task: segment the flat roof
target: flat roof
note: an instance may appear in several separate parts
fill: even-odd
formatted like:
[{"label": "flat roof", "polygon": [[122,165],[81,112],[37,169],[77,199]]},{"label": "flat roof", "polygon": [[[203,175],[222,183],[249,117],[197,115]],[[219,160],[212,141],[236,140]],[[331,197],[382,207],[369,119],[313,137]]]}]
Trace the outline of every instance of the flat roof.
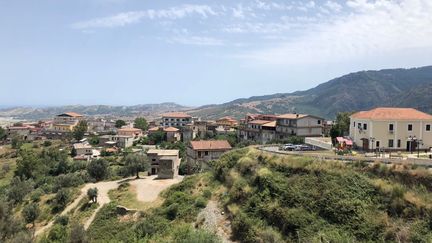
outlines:
[{"label": "flat roof", "polygon": [[159,156],[178,156],[179,154],[179,150],[171,150],[155,149],[151,149],[147,151],[147,154],[157,154]]}]

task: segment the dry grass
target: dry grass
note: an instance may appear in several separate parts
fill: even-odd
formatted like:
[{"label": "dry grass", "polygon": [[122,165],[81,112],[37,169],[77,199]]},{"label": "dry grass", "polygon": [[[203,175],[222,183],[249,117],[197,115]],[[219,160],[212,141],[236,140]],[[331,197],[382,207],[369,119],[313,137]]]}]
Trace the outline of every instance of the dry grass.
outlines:
[{"label": "dry grass", "polygon": [[142,202],[137,199],[137,195],[136,186],[127,185],[127,186],[120,187],[117,189],[109,191],[109,195],[110,199],[119,205],[123,206],[130,209],[133,209],[141,211],[145,211],[151,208],[157,207],[163,204],[163,200],[159,195],[158,197],[155,201],[151,202]]}]

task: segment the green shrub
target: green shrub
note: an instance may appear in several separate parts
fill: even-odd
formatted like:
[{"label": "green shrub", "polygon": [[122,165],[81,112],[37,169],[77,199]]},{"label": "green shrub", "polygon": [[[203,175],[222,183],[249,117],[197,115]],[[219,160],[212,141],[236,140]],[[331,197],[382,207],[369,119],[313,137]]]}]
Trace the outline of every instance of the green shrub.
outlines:
[{"label": "green shrub", "polygon": [[199,208],[205,208],[207,203],[206,199],[202,197],[197,197],[195,201],[195,206]]},{"label": "green shrub", "polygon": [[174,232],[173,233],[174,238],[174,242],[181,243],[217,243],[221,242],[219,238],[213,234],[203,230],[198,230],[194,229],[189,225],[182,225],[179,227],[175,228]]}]

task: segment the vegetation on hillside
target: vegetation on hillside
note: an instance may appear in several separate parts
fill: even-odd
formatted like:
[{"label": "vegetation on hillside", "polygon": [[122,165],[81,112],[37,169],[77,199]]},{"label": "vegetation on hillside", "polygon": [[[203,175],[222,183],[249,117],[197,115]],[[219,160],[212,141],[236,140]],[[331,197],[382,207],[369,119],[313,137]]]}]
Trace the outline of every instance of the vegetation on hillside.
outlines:
[{"label": "vegetation on hillside", "polygon": [[215,176],[227,189],[227,194],[221,199],[231,216],[234,238],[242,242],[357,242],[381,242],[385,241],[402,242],[432,242],[431,206],[432,194],[427,188],[432,181],[432,176],[427,170],[377,164],[372,165],[362,164],[344,164],[340,162],[322,161],[301,157],[277,156],[262,153],[252,149],[235,150],[225,155],[214,164]]}]

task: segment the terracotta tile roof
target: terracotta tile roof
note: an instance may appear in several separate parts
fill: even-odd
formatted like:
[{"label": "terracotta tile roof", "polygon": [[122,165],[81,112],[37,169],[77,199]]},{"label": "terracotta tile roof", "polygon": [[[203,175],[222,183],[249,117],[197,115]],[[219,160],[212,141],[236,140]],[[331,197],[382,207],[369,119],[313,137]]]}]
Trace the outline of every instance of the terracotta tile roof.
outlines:
[{"label": "terracotta tile roof", "polygon": [[193,150],[229,150],[232,148],[228,141],[224,140],[210,140],[204,141],[206,140],[202,140],[200,141],[191,141],[191,146]]},{"label": "terracotta tile roof", "polygon": [[158,127],[155,127],[148,129],[148,131],[159,131],[160,128]]},{"label": "terracotta tile roof", "polygon": [[168,113],[162,114],[162,117],[177,118],[191,118],[191,115],[189,115],[183,112],[172,112]]},{"label": "terracotta tile roof", "polygon": [[309,116],[310,115],[304,114],[294,114],[288,113],[290,114],[285,114],[277,116],[277,118],[291,119],[295,119],[302,118]]},{"label": "terracotta tile roof", "polygon": [[432,120],[432,115],[422,112],[412,108],[396,108],[384,107],[380,107],[367,111],[361,111],[351,115],[351,118],[360,119],[385,120]]},{"label": "terracotta tile roof", "polygon": [[270,122],[271,121],[265,120],[252,120],[254,121],[250,121],[249,124],[252,124],[263,125]]},{"label": "terracotta tile roof", "polygon": [[137,128],[122,128],[120,129],[116,130],[119,132],[142,132],[142,130]]},{"label": "terracotta tile roof", "polygon": [[165,132],[177,132],[180,130],[174,127],[168,127],[163,129]]},{"label": "terracotta tile roof", "polygon": [[219,121],[225,120],[234,122],[238,121],[233,118],[228,116],[225,117],[223,117],[217,120],[218,121]]},{"label": "terracotta tile roof", "polygon": [[271,121],[273,122],[269,122],[263,125],[265,127],[276,127],[276,121]]}]

